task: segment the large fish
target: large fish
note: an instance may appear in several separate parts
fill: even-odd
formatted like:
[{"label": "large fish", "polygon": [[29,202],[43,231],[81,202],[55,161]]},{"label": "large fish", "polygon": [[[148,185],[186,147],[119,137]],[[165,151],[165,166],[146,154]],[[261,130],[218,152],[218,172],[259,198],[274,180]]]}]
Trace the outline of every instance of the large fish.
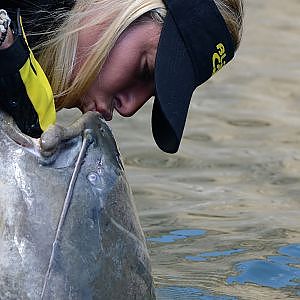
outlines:
[{"label": "large fish", "polygon": [[[70,128],[55,127],[50,133],[50,138],[45,137],[41,142],[22,134],[10,118],[4,113],[0,111],[0,282],[0,299],[73,299],[103,299],[108,300],[155,299],[150,263],[144,237],[132,199],[131,191],[126,179],[122,163],[111,131],[97,113],[89,113]],[[43,153],[40,147],[44,142]]]}]

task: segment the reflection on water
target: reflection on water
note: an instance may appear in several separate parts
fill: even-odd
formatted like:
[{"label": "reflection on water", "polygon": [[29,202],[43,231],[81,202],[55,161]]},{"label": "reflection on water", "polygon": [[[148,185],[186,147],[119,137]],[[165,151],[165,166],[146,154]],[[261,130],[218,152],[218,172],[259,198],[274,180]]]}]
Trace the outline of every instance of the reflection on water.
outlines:
[{"label": "reflection on water", "polygon": [[146,240],[154,242],[167,243],[174,242],[177,240],[181,239],[185,239],[189,237],[194,237],[199,236],[205,234],[205,231],[203,230],[178,230],[174,231],[171,231],[168,235],[164,235],[159,237],[150,237]]},{"label": "reflection on water", "polygon": [[[269,256],[265,259],[254,259],[238,263],[236,269],[240,275],[233,276],[229,276],[226,281],[229,284],[255,284],[262,287],[268,287],[278,289],[290,287],[294,287],[294,295],[300,295],[300,244],[293,244],[279,248],[278,253],[282,255]],[[157,294],[159,299],[237,299],[234,297],[213,295],[206,291],[189,287],[171,286],[166,287],[157,288]],[[218,258],[245,252],[245,249],[235,249],[233,250],[217,251],[201,253],[197,256],[186,256],[185,259],[196,262],[203,262],[213,258]],[[173,242],[177,239],[171,239],[172,233],[171,235],[163,236],[160,238],[149,238],[150,241],[169,243]],[[190,230],[186,230],[183,232],[190,232]],[[200,264],[198,268],[202,268]]]},{"label": "reflection on water", "polygon": [[[154,275],[159,299],[299,299],[299,267],[300,215],[300,93],[299,85],[300,71],[299,51],[300,47],[300,11],[299,0],[274,0],[270,1],[252,0],[246,2],[246,19],[244,39],[235,61],[196,91],[193,98],[180,151],[174,155],[167,155],[157,149],[152,138],[150,126],[151,104],[147,105],[131,119],[116,117],[111,124],[125,162],[125,166],[143,227],[148,241]],[[196,230],[195,235],[190,235],[188,230]]]},{"label": "reflection on water", "polygon": [[156,291],[158,299],[165,300],[235,300],[238,298],[226,296],[219,296],[210,294],[206,291],[204,291],[194,288],[183,287],[179,287],[173,286],[175,287],[160,288]]},{"label": "reflection on water", "polygon": [[258,259],[242,262],[237,265],[237,269],[240,274],[236,276],[229,277],[227,280],[228,284],[237,283],[243,284],[248,283],[253,283],[259,285],[278,289],[291,286],[296,287],[300,292],[300,244],[294,244],[279,248],[279,252],[280,256],[269,256],[264,260]]}]

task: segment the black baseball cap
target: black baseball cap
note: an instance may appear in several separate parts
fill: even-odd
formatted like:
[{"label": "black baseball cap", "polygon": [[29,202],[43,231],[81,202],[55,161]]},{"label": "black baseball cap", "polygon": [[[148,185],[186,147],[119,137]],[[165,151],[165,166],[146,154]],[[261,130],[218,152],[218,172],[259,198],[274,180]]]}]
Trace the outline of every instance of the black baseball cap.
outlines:
[{"label": "black baseball cap", "polygon": [[155,141],[161,150],[169,153],[173,153],[177,152],[182,136],[192,94],[196,87],[202,84],[234,57],[234,52],[235,48],[231,36],[224,20],[216,5],[213,0],[164,0],[167,12],[162,29],[158,46],[155,65],[155,86],[156,90],[152,114],[152,130]]}]

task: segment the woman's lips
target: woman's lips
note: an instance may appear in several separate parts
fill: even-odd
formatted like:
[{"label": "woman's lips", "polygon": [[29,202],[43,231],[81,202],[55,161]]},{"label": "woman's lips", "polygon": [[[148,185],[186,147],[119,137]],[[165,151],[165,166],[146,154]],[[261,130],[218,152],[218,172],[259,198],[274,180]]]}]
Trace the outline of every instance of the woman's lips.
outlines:
[{"label": "woman's lips", "polygon": [[105,113],[105,115],[103,115],[104,119],[107,121],[111,121],[112,119],[112,113]]},{"label": "woman's lips", "polygon": [[120,107],[121,109],[122,104],[121,100],[119,98],[115,97],[114,100],[114,107],[118,110]]},{"label": "woman's lips", "polygon": [[113,114],[111,112],[104,110],[97,110],[99,109],[95,110],[107,121],[111,121],[112,119]]},{"label": "woman's lips", "polygon": [[82,104],[80,108],[83,113],[85,113],[88,111],[97,111],[102,117],[103,118],[107,121],[111,121],[113,117],[114,104],[114,100],[113,103],[112,102],[111,107],[105,107],[97,106],[97,103],[93,102],[89,105],[85,106],[83,105]]},{"label": "woman's lips", "polygon": [[103,118],[107,121],[111,121],[113,116],[113,109],[107,110],[108,109],[98,108],[95,110],[100,113]]}]

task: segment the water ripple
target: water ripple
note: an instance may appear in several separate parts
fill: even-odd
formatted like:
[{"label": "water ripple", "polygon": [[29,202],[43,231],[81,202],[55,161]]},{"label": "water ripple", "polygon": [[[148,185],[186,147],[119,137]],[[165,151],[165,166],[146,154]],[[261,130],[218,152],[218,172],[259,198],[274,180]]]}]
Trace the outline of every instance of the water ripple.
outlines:
[{"label": "water ripple", "polygon": [[207,261],[209,257],[210,258],[215,258],[227,256],[233,255],[233,254],[245,252],[245,250],[243,249],[235,249],[231,250],[221,251],[208,252],[202,253],[196,256],[186,256],[186,259],[192,261]]},{"label": "water ripple", "polygon": [[160,288],[156,289],[157,299],[160,300],[177,300],[175,299],[182,300],[228,300],[235,300],[238,298],[227,296],[217,295],[213,295],[206,291],[194,288],[188,287],[183,287],[172,286],[168,287]]},{"label": "water ripple", "polygon": [[145,152],[140,152],[142,153],[131,154],[125,157],[124,160],[125,165],[130,166],[138,167],[147,169],[149,168],[153,169],[158,168],[156,169],[169,168],[178,168],[189,167],[193,168],[197,167],[194,161],[190,158],[178,155],[174,156],[166,155],[161,153]]},{"label": "water ripple", "polygon": [[248,120],[243,119],[239,120],[228,120],[227,123],[233,126],[242,127],[269,127],[271,124],[269,122],[257,120]]}]

